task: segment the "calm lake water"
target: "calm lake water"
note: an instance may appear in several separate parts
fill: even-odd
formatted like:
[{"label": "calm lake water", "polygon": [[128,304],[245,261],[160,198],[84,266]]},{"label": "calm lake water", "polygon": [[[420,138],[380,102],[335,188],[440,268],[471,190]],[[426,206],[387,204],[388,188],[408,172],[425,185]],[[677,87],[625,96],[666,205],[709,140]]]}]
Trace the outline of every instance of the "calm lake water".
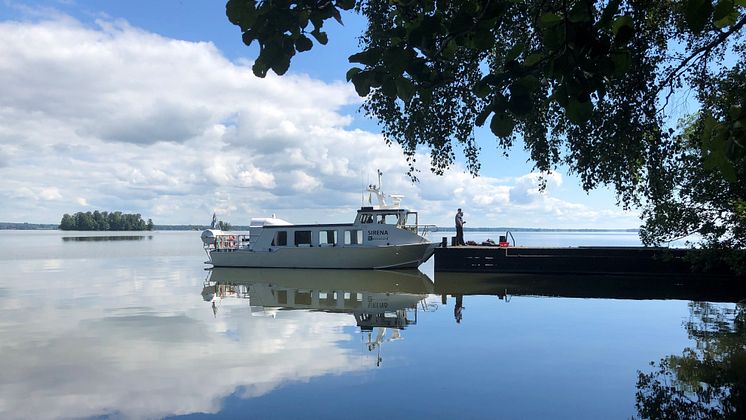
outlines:
[{"label": "calm lake water", "polygon": [[[262,418],[515,418],[622,419],[639,416],[646,396],[656,395],[655,380],[685,386],[681,366],[688,366],[690,392],[698,354],[722,352],[714,361],[745,353],[744,314],[739,304],[662,299],[656,293],[639,300],[617,298],[626,291],[609,287],[583,299],[562,287],[564,279],[555,279],[549,289],[523,289],[510,286],[515,279],[492,279],[467,275],[436,276],[431,258],[419,271],[392,272],[328,270],[207,270],[198,232],[108,233],[40,231],[0,231],[0,259],[5,273],[0,277],[0,418],[120,417],[131,418],[189,417]],[[514,233],[518,245],[639,245],[635,233]],[[497,239],[495,233],[467,233],[466,240]],[[640,372],[652,381],[638,383]],[[746,296],[733,296],[734,303]]]}]

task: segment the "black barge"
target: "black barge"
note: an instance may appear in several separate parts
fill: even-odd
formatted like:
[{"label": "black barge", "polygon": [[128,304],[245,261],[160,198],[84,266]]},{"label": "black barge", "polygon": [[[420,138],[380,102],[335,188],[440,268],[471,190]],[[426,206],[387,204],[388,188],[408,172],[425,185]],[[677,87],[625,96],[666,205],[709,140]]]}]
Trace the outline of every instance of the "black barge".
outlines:
[{"label": "black barge", "polygon": [[510,273],[535,274],[581,274],[674,276],[721,277],[736,277],[724,263],[714,266],[700,267],[688,254],[692,250],[669,248],[643,247],[531,247],[466,245],[462,246],[440,247],[435,250],[434,259],[434,272]]}]

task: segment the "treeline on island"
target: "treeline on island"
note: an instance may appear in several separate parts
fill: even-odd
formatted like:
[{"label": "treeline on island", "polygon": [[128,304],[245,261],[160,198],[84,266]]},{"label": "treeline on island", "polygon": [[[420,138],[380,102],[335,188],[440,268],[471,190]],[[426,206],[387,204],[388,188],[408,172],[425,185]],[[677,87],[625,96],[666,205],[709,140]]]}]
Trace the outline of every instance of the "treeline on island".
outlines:
[{"label": "treeline on island", "polygon": [[146,223],[139,214],[128,214],[117,211],[110,213],[106,211],[101,212],[97,210],[93,212],[78,212],[72,215],[68,214],[64,214],[59,225],[60,230],[102,231],[134,231],[153,230],[154,224],[150,218]]}]

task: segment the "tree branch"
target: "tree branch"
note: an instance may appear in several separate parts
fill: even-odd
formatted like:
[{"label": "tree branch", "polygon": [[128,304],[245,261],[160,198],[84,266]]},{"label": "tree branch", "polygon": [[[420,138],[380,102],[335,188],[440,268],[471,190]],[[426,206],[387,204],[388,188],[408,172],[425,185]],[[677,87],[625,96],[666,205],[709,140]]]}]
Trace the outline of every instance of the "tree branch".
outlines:
[{"label": "tree branch", "polygon": [[732,34],[739,31],[746,23],[746,15],[741,20],[734,25],[726,32],[722,32],[714,39],[710,42],[702,46],[696,50],[685,59],[661,82],[656,90],[656,95],[668,85],[672,84],[674,78],[678,77],[680,71],[689,65],[689,63],[703,53],[707,53],[724,42]]}]

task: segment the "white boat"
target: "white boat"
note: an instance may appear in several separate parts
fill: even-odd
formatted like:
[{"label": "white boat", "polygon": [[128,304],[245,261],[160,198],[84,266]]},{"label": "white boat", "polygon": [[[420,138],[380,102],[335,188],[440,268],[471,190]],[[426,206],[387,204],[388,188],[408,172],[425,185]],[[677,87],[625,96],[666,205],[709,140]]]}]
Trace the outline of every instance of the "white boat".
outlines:
[{"label": "white boat", "polygon": [[379,186],[371,185],[367,190],[372,194],[376,194],[379,206],[360,207],[352,224],[294,224],[275,217],[265,218],[255,218],[251,220],[248,235],[237,234],[211,229],[202,232],[202,240],[209,259],[208,263],[216,267],[308,268],[365,269],[416,268],[430,257],[438,244],[430,241],[425,237],[432,226],[419,224],[418,213],[400,207],[402,196],[390,194],[391,204],[387,204],[386,199]]}]

